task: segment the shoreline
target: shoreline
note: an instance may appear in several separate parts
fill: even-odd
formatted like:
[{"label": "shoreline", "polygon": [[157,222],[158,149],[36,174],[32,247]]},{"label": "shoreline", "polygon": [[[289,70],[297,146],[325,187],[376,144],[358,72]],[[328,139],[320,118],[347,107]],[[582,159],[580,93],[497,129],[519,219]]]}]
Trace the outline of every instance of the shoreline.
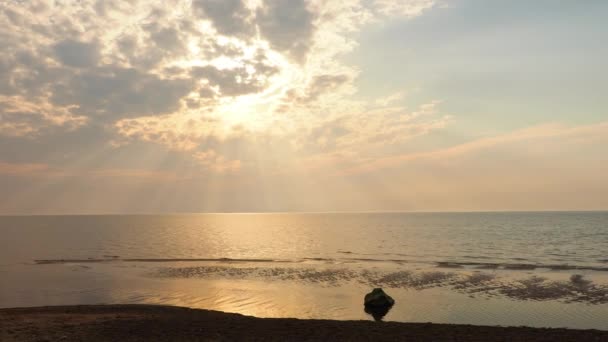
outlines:
[{"label": "shoreline", "polygon": [[558,328],[509,327],[448,324],[326,320],[283,318],[260,318],[225,312],[169,306],[138,305],[100,305],[54,306],[0,309],[0,341],[109,341],[113,340],[128,341],[147,341],[270,340],[282,341],[357,340],[392,341],[396,340],[469,341],[608,341],[608,331],[598,330],[581,330]]}]

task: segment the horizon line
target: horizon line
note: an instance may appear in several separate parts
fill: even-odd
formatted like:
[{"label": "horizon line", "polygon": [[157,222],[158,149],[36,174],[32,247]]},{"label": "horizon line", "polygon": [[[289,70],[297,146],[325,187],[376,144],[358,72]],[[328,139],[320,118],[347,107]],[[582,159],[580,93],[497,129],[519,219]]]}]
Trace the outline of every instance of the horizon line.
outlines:
[{"label": "horizon line", "polygon": [[117,212],[97,213],[0,213],[0,217],[23,216],[148,216],[171,215],[227,215],[225,214],[240,215],[273,214],[430,214],[485,213],[595,213],[608,212],[608,209],[597,209],[583,210],[579,209],[567,210],[506,210],[448,210],[444,211],[428,210],[409,211],[405,210],[384,210],[350,211],[257,211],[234,212],[230,211],[204,212],[143,212],[121,213]]}]

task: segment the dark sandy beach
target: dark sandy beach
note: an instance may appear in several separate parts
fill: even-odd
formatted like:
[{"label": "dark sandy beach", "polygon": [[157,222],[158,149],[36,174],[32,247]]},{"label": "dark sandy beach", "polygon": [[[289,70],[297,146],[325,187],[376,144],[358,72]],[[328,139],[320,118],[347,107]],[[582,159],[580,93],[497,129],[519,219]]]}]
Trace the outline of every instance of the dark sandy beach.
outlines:
[{"label": "dark sandy beach", "polygon": [[101,305],[97,306],[73,306],[0,309],[0,341],[213,341],[236,340],[315,341],[321,340],[418,341],[608,341],[608,331],[557,329],[544,329],[521,327],[497,327],[462,325],[381,322],[284,319],[265,319],[221,312],[174,307],[142,305]]}]

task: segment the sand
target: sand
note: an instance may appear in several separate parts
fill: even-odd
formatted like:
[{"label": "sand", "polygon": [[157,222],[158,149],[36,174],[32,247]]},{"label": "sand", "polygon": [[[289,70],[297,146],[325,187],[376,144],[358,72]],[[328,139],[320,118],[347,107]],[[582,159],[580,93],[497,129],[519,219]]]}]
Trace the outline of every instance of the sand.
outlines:
[{"label": "sand", "polygon": [[164,306],[142,305],[94,305],[4,309],[0,309],[0,341],[227,341],[235,340],[316,341],[322,340],[371,341],[525,341],[608,341],[608,331],[589,330],[547,329],[520,327],[497,327],[420,323],[405,323],[362,321],[304,320],[296,319],[266,319],[213,311]]}]

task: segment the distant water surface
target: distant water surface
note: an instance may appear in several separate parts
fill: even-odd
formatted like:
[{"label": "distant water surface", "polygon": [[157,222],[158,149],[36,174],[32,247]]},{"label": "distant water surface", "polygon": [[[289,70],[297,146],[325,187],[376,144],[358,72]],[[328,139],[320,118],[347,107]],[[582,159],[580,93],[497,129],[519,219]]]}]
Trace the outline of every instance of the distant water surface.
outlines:
[{"label": "distant water surface", "polygon": [[110,255],[128,258],[256,258],[279,259],[320,258],[350,259],[363,258],[388,259],[427,263],[438,262],[561,265],[588,267],[608,267],[608,212],[560,212],[556,213],[444,213],[328,214],[218,214],[142,216],[38,216],[0,217],[0,228],[2,232],[2,263],[31,261],[35,259],[72,258],[102,258]]},{"label": "distant water surface", "polygon": [[510,213],[377,213],[333,214],[217,214],[94,216],[0,216],[0,307],[57,304],[132,302],[174,304],[253,314],[257,316],[348,319],[367,319],[361,308],[361,296],[373,286],[381,286],[395,294],[398,303],[385,318],[390,320],[485,324],[587,327],[608,329],[608,324],[600,317],[608,313],[608,212],[558,212]]}]

